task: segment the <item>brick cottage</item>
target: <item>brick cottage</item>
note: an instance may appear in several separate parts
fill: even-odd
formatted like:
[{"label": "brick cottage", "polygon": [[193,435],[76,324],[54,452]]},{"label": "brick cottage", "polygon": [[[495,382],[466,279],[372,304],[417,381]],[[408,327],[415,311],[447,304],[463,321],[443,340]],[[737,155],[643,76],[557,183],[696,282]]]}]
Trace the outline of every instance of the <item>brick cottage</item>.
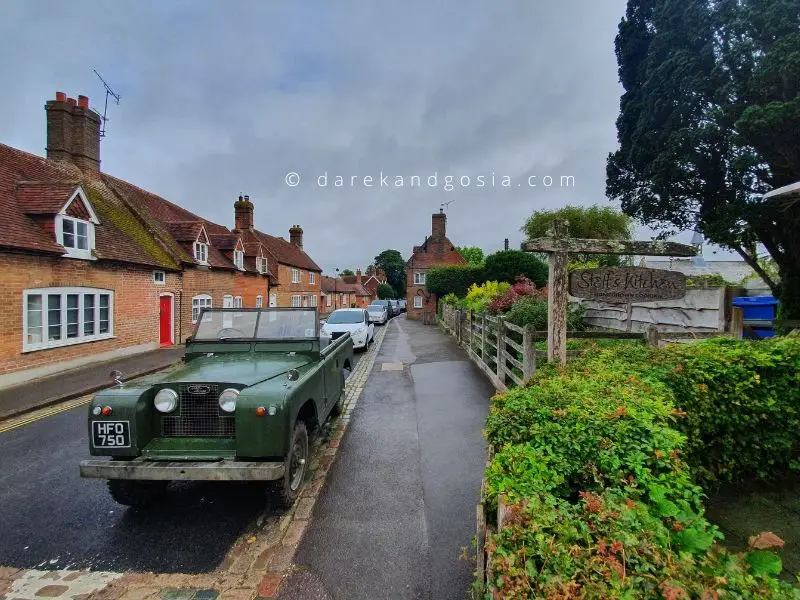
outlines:
[{"label": "brick cottage", "polygon": [[432,214],[432,226],[431,235],[426,237],[422,245],[414,247],[412,254],[405,266],[405,270],[407,285],[407,318],[414,319],[421,319],[424,313],[436,313],[436,296],[427,291],[425,286],[427,270],[435,267],[450,265],[464,265],[466,261],[446,236],[446,216],[444,212]]},{"label": "brick cottage", "polygon": [[[0,290],[0,388],[95,361],[106,360],[180,342],[189,335],[202,307],[259,307],[266,301],[279,306],[302,304],[305,289],[309,298],[319,296],[319,268],[302,249],[302,229],[296,226],[290,231],[291,242],[264,234],[252,228],[253,203],[246,197],[234,201],[235,228],[226,228],[100,170],[100,116],[89,108],[89,99],[80,95],[77,101],[60,92],[46,104],[47,126],[47,159],[0,144],[0,265],[3,283]],[[250,222],[241,223],[239,219],[243,204],[249,210]],[[304,287],[292,282],[304,274]]]}]

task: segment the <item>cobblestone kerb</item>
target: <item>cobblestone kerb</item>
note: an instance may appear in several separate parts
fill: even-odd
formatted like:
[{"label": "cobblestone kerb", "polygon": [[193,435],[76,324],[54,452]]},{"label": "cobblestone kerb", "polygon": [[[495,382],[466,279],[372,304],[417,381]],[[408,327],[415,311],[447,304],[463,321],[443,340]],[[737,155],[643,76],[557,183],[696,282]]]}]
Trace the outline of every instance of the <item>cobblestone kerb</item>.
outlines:
[{"label": "cobblestone kerb", "polygon": [[307,529],[318,497],[378,354],[386,332],[386,326],[376,332],[374,344],[362,357],[346,381],[344,411],[337,419],[328,421],[312,439],[311,462],[307,481],[301,496],[290,510],[278,516],[264,514],[259,517],[254,530],[237,540],[215,572],[198,575],[142,573],[114,573],[79,571],[46,571],[22,570],[0,567],[0,600],[31,600],[37,598],[57,598],[61,600],[196,600],[247,600],[276,597],[283,580],[292,568],[296,549]]}]

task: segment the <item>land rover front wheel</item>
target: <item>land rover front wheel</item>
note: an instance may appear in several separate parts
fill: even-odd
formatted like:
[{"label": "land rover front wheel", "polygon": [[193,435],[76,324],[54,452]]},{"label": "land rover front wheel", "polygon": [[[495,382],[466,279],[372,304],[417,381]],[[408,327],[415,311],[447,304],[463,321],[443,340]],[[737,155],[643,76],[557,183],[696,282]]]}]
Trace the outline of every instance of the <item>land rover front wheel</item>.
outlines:
[{"label": "land rover front wheel", "polygon": [[117,479],[108,481],[108,489],[113,499],[120,504],[131,506],[144,506],[150,504],[165,494],[169,481],[149,481],[123,480]]},{"label": "land rover front wheel", "polygon": [[300,493],[307,470],[308,464],[308,436],[305,423],[298,421],[294,427],[288,453],[285,459],[285,470],[281,485],[279,500],[283,508],[289,508],[293,505]]}]

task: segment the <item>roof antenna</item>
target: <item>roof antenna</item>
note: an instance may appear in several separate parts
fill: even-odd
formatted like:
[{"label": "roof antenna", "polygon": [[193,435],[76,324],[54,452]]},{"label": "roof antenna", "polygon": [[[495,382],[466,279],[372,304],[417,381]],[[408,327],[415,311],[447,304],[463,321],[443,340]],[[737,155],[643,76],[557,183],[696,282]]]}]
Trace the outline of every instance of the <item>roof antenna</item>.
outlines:
[{"label": "roof antenna", "polygon": [[95,68],[93,71],[98,77],[104,85],[106,92],[104,111],[102,117],[102,126],[99,135],[101,137],[105,137],[105,129],[106,121],[108,120],[106,115],[107,113],[108,101],[109,95],[113,97],[117,105],[119,106],[120,96],[113,91],[107,83],[97,71]]},{"label": "roof antenna", "polygon": [[456,199],[440,204],[440,213],[444,213],[445,208],[449,206],[449,204],[450,204],[456,201]]}]

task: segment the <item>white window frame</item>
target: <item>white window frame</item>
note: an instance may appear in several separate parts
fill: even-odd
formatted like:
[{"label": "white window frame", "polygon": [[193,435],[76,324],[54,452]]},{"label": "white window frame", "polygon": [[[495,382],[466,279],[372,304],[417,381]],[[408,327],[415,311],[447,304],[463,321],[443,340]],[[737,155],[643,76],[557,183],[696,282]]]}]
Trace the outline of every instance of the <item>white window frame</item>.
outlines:
[{"label": "white window frame", "polygon": [[234,299],[233,295],[227,294],[223,296],[223,304],[222,309],[228,308],[233,308],[234,306]]},{"label": "white window frame", "polygon": [[256,269],[259,273],[263,274],[267,273],[267,258],[259,255],[256,259]]},{"label": "white window frame", "polygon": [[[94,224],[90,221],[60,214],[56,216],[56,241],[65,248],[65,257],[86,260],[96,260],[92,253],[95,247],[95,235]],[[85,225],[87,229],[87,249],[80,249],[76,247],[66,246],[64,242],[64,232],[63,230],[65,222],[72,222],[74,230],[73,235],[77,242],[77,228],[79,224]]]},{"label": "white window frame", "polygon": [[269,294],[269,306],[272,307],[277,307],[278,305],[278,299],[277,294],[271,293],[273,294]]},{"label": "white window frame", "polygon": [[[114,294],[113,290],[83,287],[53,287],[45,288],[28,289],[23,291],[22,308],[23,318],[22,352],[29,352],[114,338]],[[41,315],[40,319],[41,333],[41,342],[29,342],[29,317],[28,304],[30,296],[41,296]],[[60,340],[48,340],[49,321],[48,308],[50,295],[60,297],[59,316]],[[78,336],[70,338],[67,337],[68,330],[67,295],[78,295],[78,319],[76,323],[78,328]],[[93,319],[95,334],[85,335],[85,296],[93,296]],[[99,333],[101,309],[100,304],[100,296],[108,296],[108,332]]]},{"label": "white window frame", "polygon": [[414,285],[425,285],[426,273],[424,272],[415,272],[414,275]]},{"label": "white window frame", "polygon": [[333,297],[331,294],[327,294],[326,297],[326,306],[328,307],[332,306],[332,301]]},{"label": "white window frame", "polygon": [[211,296],[207,294],[200,294],[193,297],[191,306],[192,312],[192,323],[195,324],[199,318],[200,310],[203,308],[213,308],[213,300]]},{"label": "white window frame", "polygon": [[257,295],[256,297],[255,304],[255,308],[262,308],[263,306],[263,296],[261,295]]},{"label": "white window frame", "polygon": [[244,252],[239,250],[234,250],[234,265],[240,270],[244,270]]},{"label": "white window frame", "polygon": [[165,285],[166,281],[166,275],[165,271],[155,270],[153,273],[153,283],[156,285]]},{"label": "white window frame", "polygon": [[243,300],[242,296],[235,296],[234,298],[234,302],[233,307],[236,308],[242,308],[243,306]]},{"label": "white window frame", "polygon": [[414,297],[413,304],[413,308],[418,309],[420,309],[424,307],[423,297],[419,295],[415,295]]},{"label": "white window frame", "polygon": [[318,305],[318,298],[316,294],[315,294],[311,296],[311,306],[313,307],[317,307]]},{"label": "white window frame", "polygon": [[300,270],[295,268],[292,268],[291,275],[291,283],[296,284],[301,282]]},{"label": "white window frame", "polygon": [[193,245],[193,249],[194,257],[197,262],[201,264],[208,264],[208,244],[199,241],[195,241]]},{"label": "white window frame", "polygon": [[309,272],[309,284],[315,284],[316,279],[315,278],[315,273],[313,272]]},{"label": "white window frame", "polygon": [[302,297],[301,295],[292,295],[291,298],[291,307],[301,307]]}]

